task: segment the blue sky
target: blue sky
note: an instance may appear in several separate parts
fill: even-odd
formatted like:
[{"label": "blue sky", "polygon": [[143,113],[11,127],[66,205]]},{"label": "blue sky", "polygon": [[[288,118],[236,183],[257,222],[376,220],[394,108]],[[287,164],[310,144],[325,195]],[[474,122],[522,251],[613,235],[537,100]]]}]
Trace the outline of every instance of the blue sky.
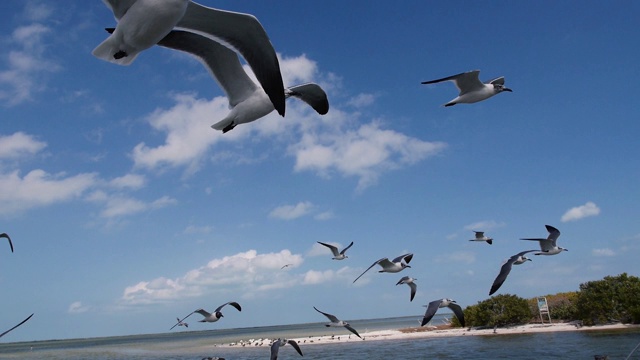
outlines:
[{"label": "blue sky", "polygon": [[[503,260],[533,246],[519,237],[546,237],[545,223],[561,230],[559,243],[570,251],[515,267],[499,292],[528,297],[578,289],[579,283],[625,272],[638,276],[640,192],[639,102],[634,81],[640,76],[636,2],[525,2],[325,1],[200,1],[207,6],[254,14],[265,27],[280,58],[285,86],[314,81],[327,91],[332,109],[321,117],[300,101],[288,99],[286,118],[273,114],[223,135],[209,128],[228,112],[226,98],[199,62],[184,54],[157,47],[144,51],[131,66],[122,67],[93,58],[90,51],[108,36],[102,28],[116,25],[112,13],[101,1],[1,1],[0,5],[0,142],[0,231],[11,234],[16,253],[0,243],[0,329],[10,327],[35,311],[33,319],[1,340],[18,341],[167,332],[176,318],[201,307],[210,310],[227,301],[239,301],[242,313],[227,307],[223,321],[189,327],[198,330],[326,321],[312,309],[312,305],[346,320],[423,314],[422,304],[447,296],[466,306],[485,299]],[[420,82],[480,68],[481,81],[505,75],[506,85],[514,90],[477,104],[441,107],[458,93],[452,83],[423,86]],[[395,256],[412,251],[412,268],[398,274],[379,274],[372,269],[355,284],[351,281],[378,258]],[[345,245],[354,240],[346,261],[335,261],[316,241]],[[417,277],[418,293],[411,304],[407,286],[394,286],[402,275]],[[469,242],[475,229],[495,238],[493,246]]]}]

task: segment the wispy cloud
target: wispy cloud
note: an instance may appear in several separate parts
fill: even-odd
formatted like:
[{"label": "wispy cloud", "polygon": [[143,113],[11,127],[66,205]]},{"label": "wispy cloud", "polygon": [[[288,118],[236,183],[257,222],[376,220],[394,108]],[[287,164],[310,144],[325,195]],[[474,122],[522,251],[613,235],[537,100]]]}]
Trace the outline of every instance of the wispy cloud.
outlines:
[{"label": "wispy cloud", "polygon": [[475,231],[486,231],[491,230],[497,228],[504,227],[506,224],[503,222],[497,222],[493,220],[482,220],[484,221],[480,221],[464,226],[465,231],[466,230]]},{"label": "wispy cloud", "polygon": [[300,202],[294,205],[285,205],[274,208],[269,214],[269,217],[278,219],[287,220],[292,220],[303,216],[308,214],[315,206],[311,203],[307,201],[303,202]]},{"label": "wispy cloud", "polygon": [[561,220],[562,222],[566,222],[579,220],[586,217],[595,216],[599,215],[600,209],[595,203],[591,202],[587,202],[586,204],[569,209],[562,217]]},{"label": "wispy cloud", "polygon": [[600,249],[594,249],[592,250],[592,254],[595,256],[601,256],[608,257],[615,256],[615,252],[612,250],[608,248],[602,248]]},{"label": "wispy cloud", "polygon": [[21,132],[17,132],[11,135],[5,136],[0,135],[0,159],[12,159],[24,156],[36,154],[48,145],[44,142],[38,141],[31,135]]},{"label": "wispy cloud", "polygon": [[79,301],[76,301],[69,305],[68,312],[68,313],[75,314],[82,313],[86,312],[90,310],[90,307],[83,304]]}]

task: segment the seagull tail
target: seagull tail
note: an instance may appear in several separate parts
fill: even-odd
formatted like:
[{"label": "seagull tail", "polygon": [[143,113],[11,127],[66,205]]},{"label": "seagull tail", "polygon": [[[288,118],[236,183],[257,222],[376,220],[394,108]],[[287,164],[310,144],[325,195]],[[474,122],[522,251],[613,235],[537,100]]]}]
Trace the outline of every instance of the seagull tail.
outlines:
[{"label": "seagull tail", "polygon": [[120,65],[129,65],[134,61],[138,54],[132,54],[115,59],[114,55],[122,50],[118,47],[118,43],[115,37],[111,35],[100,44],[92,51],[92,55],[102,60]]}]

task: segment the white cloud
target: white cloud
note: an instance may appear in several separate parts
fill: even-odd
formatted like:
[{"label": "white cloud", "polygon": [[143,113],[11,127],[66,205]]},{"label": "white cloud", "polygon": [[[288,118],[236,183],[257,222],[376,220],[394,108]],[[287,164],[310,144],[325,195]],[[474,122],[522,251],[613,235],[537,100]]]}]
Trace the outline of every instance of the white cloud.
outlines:
[{"label": "white cloud", "polygon": [[489,230],[505,226],[504,222],[499,223],[493,220],[486,220],[484,221],[480,221],[464,226],[465,231],[466,230],[477,231],[485,231],[485,232]]},{"label": "white cloud", "polygon": [[592,254],[595,256],[607,256],[605,257],[615,256],[615,252],[612,250],[608,248],[603,248],[601,249],[594,249],[592,250]]},{"label": "white cloud", "polygon": [[82,304],[82,302],[78,301],[71,303],[68,309],[68,312],[72,314],[84,313],[90,310],[90,307]]},{"label": "white cloud", "polygon": [[376,95],[371,94],[361,93],[350,99],[347,103],[349,105],[354,107],[359,108],[365,107],[370,105],[373,104],[376,98]]},{"label": "white cloud", "polygon": [[105,207],[101,213],[101,216],[105,218],[111,218],[125,216],[149,210],[154,210],[178,203],[175,199],[165,196],[148,203],[140,200],[131,198],[118,194],[110,196],[103,193],[93,193],[89,200],[100,201],[105,202]]},{"label": "white cloud", "polygon": [[20,157],[26,155],[31,155],[35,154],[47,146],[46,142],[41,142],[37,140],[32,136],[21,132],[17,132],[8,136],[0,136],[0,159],[11,159]]},{"label": "white cloud", "polygon": [[334,216],[333,212],[329,211],[327,211],[318,214],[314,216],[314,219],[319,220],[328,220],[334,218]]},{"label": "white cloud", "polygon": [[310,270],[305,273],[304,278],[302,283],[306,285],[313,285],[322,283],[330,281],[334,279],[335,274],[332,270],[320,271]]},{"label": "white cloud", "polygon": [[269,213],[269,217],[278,219],[287,220],[292,220],[308,214],[315,206],[311,203],[306,201],[304,202],[300,202],[295,205],[285,205],[277,207]]},{"label": "white cloud", "polygon": [[116,188],[121,189],[127,188],[134,189],[139,189],[143,187],[146,181],[144,175],[130,174],[126,174],[126,175],[112,179],[110,182],[110,185]]},{"label": "white cloud", "polygon": [[595,203],[591,202],[587,202],[586,204],[580,206],[574,207],[569,210],[562,216],[561,221],[564,222],[573,221],[592,216],[596,216],[600,213],[600,209]]}]

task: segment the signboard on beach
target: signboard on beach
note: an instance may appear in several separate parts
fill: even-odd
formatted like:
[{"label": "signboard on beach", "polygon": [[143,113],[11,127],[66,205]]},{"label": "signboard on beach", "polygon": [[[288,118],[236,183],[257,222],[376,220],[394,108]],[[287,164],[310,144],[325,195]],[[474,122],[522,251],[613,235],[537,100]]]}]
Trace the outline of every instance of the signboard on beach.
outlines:
[{"label": "signboard on beach", "polygon": [[544,322],[543,314],[546,314],[550,324],[551,322],[550,314],[546,297],[538,297],[537,299],[539,311],[540,319],[543,324]]}]

